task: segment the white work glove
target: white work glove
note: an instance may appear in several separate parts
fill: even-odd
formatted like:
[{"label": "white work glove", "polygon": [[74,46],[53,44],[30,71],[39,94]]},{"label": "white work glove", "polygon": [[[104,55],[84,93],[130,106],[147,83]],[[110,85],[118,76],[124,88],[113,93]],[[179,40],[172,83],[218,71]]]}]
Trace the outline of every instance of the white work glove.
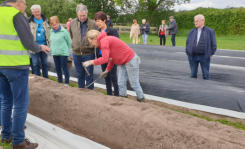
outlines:
[{"label": "white work glove", "polygon": [[90,60],[82,63],[83,67],[90,67],[88,66],[93,65],[93,60]]},{"label": "white work glove", "polygon": [[104,78],[108,75],[109,71],[107,70],[106,70],[100,74],[100,78]]}]

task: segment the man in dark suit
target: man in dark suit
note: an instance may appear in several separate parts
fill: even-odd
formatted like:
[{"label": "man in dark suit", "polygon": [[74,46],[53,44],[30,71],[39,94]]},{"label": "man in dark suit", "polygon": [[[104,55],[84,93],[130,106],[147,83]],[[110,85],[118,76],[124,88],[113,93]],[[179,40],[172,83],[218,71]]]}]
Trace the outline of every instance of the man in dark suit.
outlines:
[{"label": "man in dark suit", "polygon": [[209,74],[210,62],[211,56],[215,54],[217,47],[215,34],[213,30],[212,29],[205,26],[205,19],[203,15],[199,14],[194,17],[194,21],[195,27],[189,33],[186,43],[186,53],[188,57],[189,62],[191,71],[191,77],[193,78],[197,78],[198,67],[199,63],[200,63],[203,75],[203,79],[208,80],[209,80]]}]

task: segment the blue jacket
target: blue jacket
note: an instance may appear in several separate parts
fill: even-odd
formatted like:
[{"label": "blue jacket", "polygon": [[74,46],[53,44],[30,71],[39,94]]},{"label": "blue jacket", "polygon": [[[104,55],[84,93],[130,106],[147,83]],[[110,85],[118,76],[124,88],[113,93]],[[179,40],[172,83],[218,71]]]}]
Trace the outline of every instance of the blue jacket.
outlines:
[{"label": "blue jacket", "polygon": [[[216,39],[214,31],[210,28],[204,26],[202,31],[204,35],[205,45],[205,57],[209,57],[215,54],[217,48]],[[189,33],[189,34],[187,38],[186,45],[186,54],[190,56],[192,56],[193,45],[195,41],[195,39],[197,32],[197,28],[193,28]]]},{"label": "blue jacket", "polygon": [[[142,24],[140,30],[141,30],[141,34],[148,34],[150,31],[150,25],[148,24]],[[147,28],[144,28],[145,27]]]}]

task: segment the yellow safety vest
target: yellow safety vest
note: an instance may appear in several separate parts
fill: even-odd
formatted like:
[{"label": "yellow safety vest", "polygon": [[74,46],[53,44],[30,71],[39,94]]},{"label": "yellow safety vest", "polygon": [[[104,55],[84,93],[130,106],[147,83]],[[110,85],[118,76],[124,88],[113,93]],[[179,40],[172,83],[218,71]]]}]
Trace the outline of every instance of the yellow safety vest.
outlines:
[{"label": "yellow safety vest", "polygon": [[28,65],[30,64],[29,55],[27,51],[21,42],[15,29],[13,20],[14,16],[20,12],[20,11],[13,7],[9,7],[1,6],[0,9],[0,67],[3,66],[23,66]]}]

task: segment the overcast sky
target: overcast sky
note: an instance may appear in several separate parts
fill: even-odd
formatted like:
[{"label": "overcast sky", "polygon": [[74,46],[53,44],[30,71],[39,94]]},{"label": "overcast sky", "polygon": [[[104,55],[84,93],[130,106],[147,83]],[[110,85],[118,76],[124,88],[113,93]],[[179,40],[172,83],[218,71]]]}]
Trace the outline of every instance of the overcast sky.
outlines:
[{"label": "overcast sky", "polygon": [[177,11],[184,10],[191,10],[195,9],[199,7],[209,7],[223,9],[221,8],[236,7],[244,7],[245,9],[245,0],[191,0],[190,3],[180,5],[176,5],[173,9]]}]

